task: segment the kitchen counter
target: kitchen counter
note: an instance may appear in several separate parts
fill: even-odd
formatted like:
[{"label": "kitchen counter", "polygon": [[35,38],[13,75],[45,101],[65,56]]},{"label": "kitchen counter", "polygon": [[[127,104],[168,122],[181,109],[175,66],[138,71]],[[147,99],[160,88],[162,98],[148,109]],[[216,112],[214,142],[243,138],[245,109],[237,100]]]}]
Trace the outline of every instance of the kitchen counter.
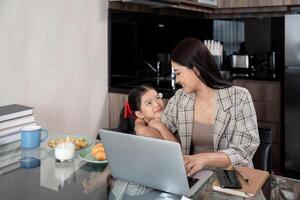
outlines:
[{"label": "kitchen counter", "polygon": [[128,94],[129,90],[140,85],[147,85],[151,86],[157,90],[158,92],[163,93],[164,98],[168,98],[172,97],[175,93],[181,86],[175,83],[175,79],[171,79],[170,77],[153,77],[143,78],[135,77],[131,77],[113,76],[110,83],[109,92],[113,93],[117,93]]},{"label": "kitchen counter", "polygon": [[[159,92],[163,93],[164,97],[168,99],[174,95],[177,90],[181,88],[181,86],[175,83],[175,79],[171,79],[170,77],[147,77],[121,76],[111,76],[110,80],[109,93],[116,93],[127,94],[131,89],[140,85],[149,85],[155,88]],[[279,77],[275,77],[272,75],[263,73],[259,73],[253,74],[255,73],[241,74],[233,73],[229,71],[221,71],[222,76],[228,81],[231,82],[237,79],[255,80],[270,81],[280,81]]]}]

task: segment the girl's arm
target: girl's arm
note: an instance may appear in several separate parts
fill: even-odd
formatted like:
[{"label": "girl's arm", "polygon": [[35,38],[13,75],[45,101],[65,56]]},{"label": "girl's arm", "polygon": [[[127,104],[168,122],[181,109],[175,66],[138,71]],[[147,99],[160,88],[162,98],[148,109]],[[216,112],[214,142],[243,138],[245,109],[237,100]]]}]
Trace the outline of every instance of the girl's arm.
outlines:
[{"label": "girl's arm", "polygon": [[151,120],[149,124],[149,127],[152,127],[158,130],[160,133],[163,139],[171,141],[178,142],[174,134],[172,134],[168,128],[160,121],[161,120],[156,118],[152,120]]},{"label": "girl's arm", "polygon": [[160,139],[164,139],[160,132],[157,129],[146,125],[145,121],[141,119],[137,118],[135,121],[135,131],[137,135],[143,136],[156,138]]},{"label": "girl's arm", "polygon": [[147,136],[150,137],[167,140],[177,142],[177,140],[175,136],[165,127],[159,119],[154,119],[150,121],[149,126],[147,126],[144,120],[140,119],[136,119],[135,124],[135,131],[137,135]]}]

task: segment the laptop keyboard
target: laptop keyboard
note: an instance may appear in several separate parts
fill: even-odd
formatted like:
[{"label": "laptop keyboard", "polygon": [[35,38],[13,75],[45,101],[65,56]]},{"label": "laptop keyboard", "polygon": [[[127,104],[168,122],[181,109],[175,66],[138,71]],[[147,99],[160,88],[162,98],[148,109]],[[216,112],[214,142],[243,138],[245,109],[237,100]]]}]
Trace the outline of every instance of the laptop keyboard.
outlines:
[{"label": "laptop keyboard", "polygon": [[190,177],[187,177],[189,186],[190,189],[193,185],[195,185],[196,182],[200,180],[199,179]]}]

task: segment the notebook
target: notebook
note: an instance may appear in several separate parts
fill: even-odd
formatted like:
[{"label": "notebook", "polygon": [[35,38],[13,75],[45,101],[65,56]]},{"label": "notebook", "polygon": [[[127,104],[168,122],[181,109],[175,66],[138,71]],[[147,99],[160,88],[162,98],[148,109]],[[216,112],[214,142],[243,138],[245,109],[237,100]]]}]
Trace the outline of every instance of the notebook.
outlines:
[{"label": "notebook", "polygon": [[12,105],[0,106],[0,122],[25,116],[32,114],[33,114],[33,108],[31,107],[15,104],[10,104]]},{"label": "notebook", "polygon": [[[266,171],[250,168],[249,167],[235,166],[243,176],[246,176],[249,180],[249,184],[244,181],[240,175],[238,175],[238,177],[242,186],[242,188],[240,189],[236,189],[222,188],[219,183],[218,179],[216,179],[213,183],[213,190],[225,193],[239,196],[248,198],[252,198],[256,196],[258,192],[261,188],[267,179],[269,175],[270,174]],[[232,167],[227,168],[232,170]]]},{"label": "notebook", "polygon": [[195,194],[200,188],[213,174],[213,172],[208,170],[202,171],[196,175],[196,179],[190,179],[190,186],[185,169],[180,145],[178,143],[147,137],[133,135],[100,129],[100,137],[104,145],[108,161],[112,171],[112,176],[115,178],[131,182],[152,188],[171,193],[182,195],[189,197]]}]

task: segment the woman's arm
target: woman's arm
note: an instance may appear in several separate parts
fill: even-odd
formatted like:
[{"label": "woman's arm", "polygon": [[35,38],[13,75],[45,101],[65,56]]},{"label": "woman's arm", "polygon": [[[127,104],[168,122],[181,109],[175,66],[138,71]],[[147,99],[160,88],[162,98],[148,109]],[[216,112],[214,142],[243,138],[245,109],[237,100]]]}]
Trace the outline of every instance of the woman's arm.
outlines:
[{"label": "woman's arm", "polygon": [[231,163],[230,159],[229,158],[225,153],[219,152],[215,152],[211,153],[201,153],[193,155],[188,155],[184,156],[184,162],[187,175],[187,176],[191,176],[193,175],[204,167],[206,166],[221,167],[226,167],[230,165]]},{"label": "woman's arm", "polygon": [[219,150],[218,152],[222,152],[226,154],[229,158],[232,164],[236,165],[239,164],[246,166],[252,166],[252,159],[260,143],[258,131],[257,119],[255,110],[253,102],[250,94],[247,89],[243,89],[243,92],[241,96],[241,100],[239,112],[236,117],[235,128],[232,136],[229,142],[229,148]]}]

